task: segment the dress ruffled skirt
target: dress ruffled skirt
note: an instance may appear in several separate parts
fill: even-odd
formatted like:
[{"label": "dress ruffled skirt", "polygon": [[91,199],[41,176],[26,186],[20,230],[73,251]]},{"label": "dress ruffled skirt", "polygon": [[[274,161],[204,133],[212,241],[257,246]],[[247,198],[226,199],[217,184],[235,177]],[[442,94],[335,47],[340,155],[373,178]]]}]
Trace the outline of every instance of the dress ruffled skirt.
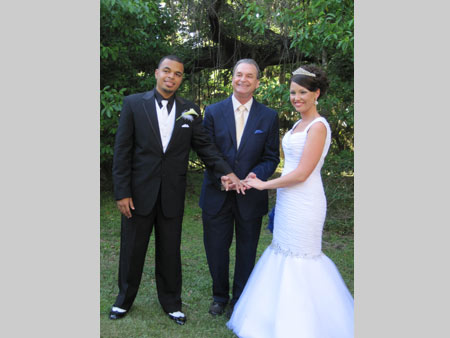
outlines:
[{"label": "dress ruffled skirt", "polygon": [[266,249],[256,265],[251,275],[227,325],[239,338],[345,338],[354,336],[354,301],[334,263],[323,253],[315,257],[306,258],[283,254],[272,244]]}]

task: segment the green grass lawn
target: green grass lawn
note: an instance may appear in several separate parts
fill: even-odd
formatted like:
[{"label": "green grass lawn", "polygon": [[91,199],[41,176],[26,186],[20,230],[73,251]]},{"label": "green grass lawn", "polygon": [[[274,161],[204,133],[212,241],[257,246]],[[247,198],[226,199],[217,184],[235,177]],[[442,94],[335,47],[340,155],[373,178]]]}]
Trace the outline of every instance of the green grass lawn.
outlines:
[{"label": "green grass lawn", "polygon": [[[128,315],[120,320],[112,321],[108,319],[108,314],[118,292],[117,279],[120,242],[120,216],[111,192],[102,192],[101,197],[100,272],[100,319],[101,337],[109,338],[116,337],[126,338],[137,337],[173,338],[182,337],[210,338],[215,337],[234,337],[233,333],[226,328],[227,317],[223,316],[213,318],[208,312],[211,299],[211,282],[204,249],[201,216],[201,209],[197,206],[203,175],[196,172],[189,172],[184,217],[181,250],[183,281],[182,295],[183,309],[189,319],[185,326],[179,326],[167,318],[157,299],[154,271],[154,236],[151,237],[140,288],[135,301]],[[334,261],[353,295],[353,234],[340,234],[336,231],[325,231],[323,237],[323,252]],[[267,215],[263,221],[257,259],[271,242],[272,235],[267,229]],[[329,208],[326,222],[335,223],[342,219],[342,209],[340,205],[336,210]],[[230,276],[233,277],[234,261],[234,243],[230,251],[231,259]],[[272,207],[275,200],[275,191],[270,191],[270,203]]]}]

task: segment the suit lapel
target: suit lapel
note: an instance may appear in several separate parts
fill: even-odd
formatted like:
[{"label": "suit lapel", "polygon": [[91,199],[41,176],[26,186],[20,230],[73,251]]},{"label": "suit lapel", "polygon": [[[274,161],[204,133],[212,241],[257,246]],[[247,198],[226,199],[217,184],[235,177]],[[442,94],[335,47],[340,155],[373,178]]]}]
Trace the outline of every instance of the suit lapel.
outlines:
[{"label": "suit lapel", "polygon": [[163,150],[162,144],[159,127],[155,104],[154,91],[154,89],[144,94],[143,99],[143,107],[145,112],[151,128],[158,143],[162,152],[162,148]]},{"label": "suit lapel", "polygon": [[181,128],[181,126],[184,122],[182,121],[183,119],[176,120],[181,116],[181,114],[185,109],[185,101],[180,97],[176,96],[175,99],[175,107],[176,105],[175,114],[175,120],[174,127],[172,133],[172,135],[169,141],[169,143],[167,147],[166,152],[169,151],[178,136]]},{"label": "suit lapel", "polygon": [[228,128],[227,128],[229,132],[235,148],[237,147],[236,132],[236,127],[235,122],[234,111],[231,96],[224,102],[224,107],[222,111],[222,114]]}]

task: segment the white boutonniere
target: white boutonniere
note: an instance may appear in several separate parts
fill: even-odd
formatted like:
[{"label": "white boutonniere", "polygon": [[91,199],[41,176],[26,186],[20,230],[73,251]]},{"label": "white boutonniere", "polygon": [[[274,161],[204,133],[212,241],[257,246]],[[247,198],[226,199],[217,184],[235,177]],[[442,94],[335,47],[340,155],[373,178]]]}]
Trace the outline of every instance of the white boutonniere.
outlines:
[{"label": "white boutonniere", "polygon": [[191,109],[183,112],[182,113],[176,120],[177,121],[182,118],[189,121],[193,121],[194,119],[194,117],[192,116],[198,117],[198,113],[192,108]]}]

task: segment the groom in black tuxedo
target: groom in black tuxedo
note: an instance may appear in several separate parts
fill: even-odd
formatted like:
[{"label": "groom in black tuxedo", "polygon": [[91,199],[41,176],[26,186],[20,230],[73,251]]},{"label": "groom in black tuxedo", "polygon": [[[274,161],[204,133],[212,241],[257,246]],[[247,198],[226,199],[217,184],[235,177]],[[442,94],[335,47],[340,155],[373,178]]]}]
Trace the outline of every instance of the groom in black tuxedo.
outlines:
[{"label": "groom in black tuxedo", "polygon": [[153,228],[155,229],[155,270],[158,299],[164,311],[178,324],[183,325],[187,318],[181,310],[181,259],[180,254],[181,230],[184,208],[187,169],[190,149],[193,148],[218,180],[225,174],[240,188],[243,186],[211,141],[209,135],[203,128],[199,107],[193,103],[175,95],[182,81],[184,66],[181,60],[173,54],[162,58],[155,72],[156,88],[148,92],[131,95],[124,98],[115,143],[113,167],[114,192],[118,207],[122,215],[119,272],[119,293],[109,315],[109,319],[120,319],[127,314],[137,294],[142,274],[149,239]]}]

